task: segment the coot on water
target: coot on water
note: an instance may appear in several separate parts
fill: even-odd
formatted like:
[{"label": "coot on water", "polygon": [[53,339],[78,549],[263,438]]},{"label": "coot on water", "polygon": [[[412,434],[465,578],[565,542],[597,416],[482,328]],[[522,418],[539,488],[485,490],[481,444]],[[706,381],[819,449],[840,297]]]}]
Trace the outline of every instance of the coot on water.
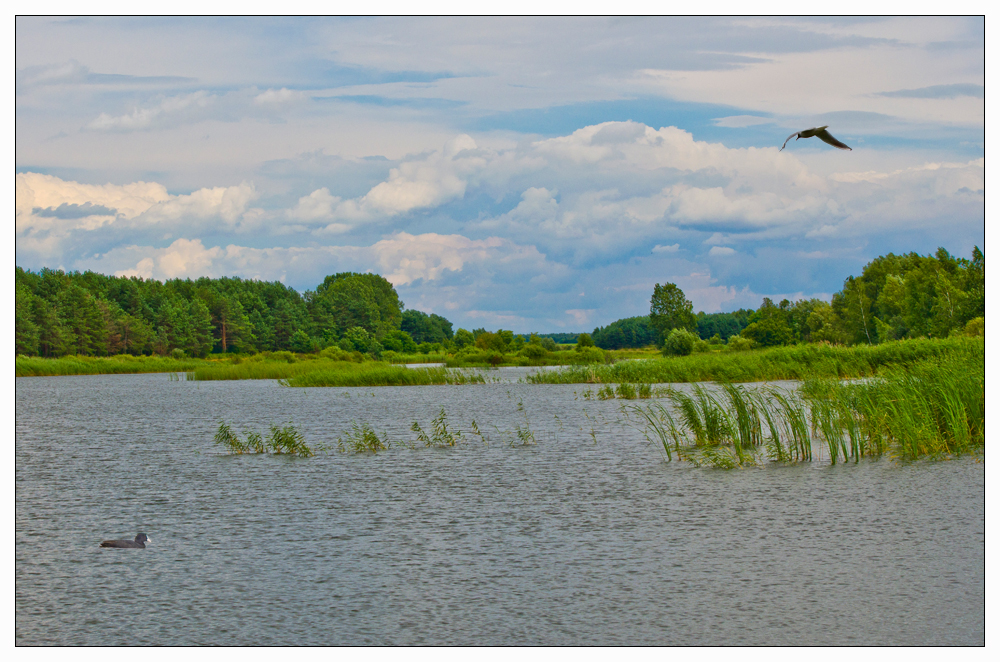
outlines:
[{"label": "coot on water", "polygon": [[145,534],[141,533],[135,537],[134,541],[126,539],[112,540],[107,540],[100,543],[100,547],[117,548],[132,548],[145,549],[145,542],[152,542]]}]

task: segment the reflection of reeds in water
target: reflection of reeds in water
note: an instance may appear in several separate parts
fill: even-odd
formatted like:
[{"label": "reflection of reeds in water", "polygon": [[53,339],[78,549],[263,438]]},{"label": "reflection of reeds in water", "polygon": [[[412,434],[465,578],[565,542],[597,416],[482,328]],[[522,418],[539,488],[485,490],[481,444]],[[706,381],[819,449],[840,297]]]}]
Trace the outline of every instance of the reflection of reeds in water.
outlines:
[{"label": "reflection of reeds in water", "polygon": [[762,453],[775,462],[811,461],[813,437],[825,443],[831,463],[854,461],[890,453],[904,459],[932,458],[977,451],[983,447],[985,430],[985,375],[983,350],[980,344],[978,350],[957,352],[919,362],[908,369],[896,368],[885,372],[882,376],[858,383],[818,380],[806,382],[797,396],[769,386],[751,390],[742,385],[724,384],[714,392],[696,385],[690,394],[668,388],[664,395],[669,404],[653,403],[644,408],[636,404],[625,411],[639,415],[647,439],[656,440],[670,461],[676,455],[700,465],[729,468],[760,463]]}]

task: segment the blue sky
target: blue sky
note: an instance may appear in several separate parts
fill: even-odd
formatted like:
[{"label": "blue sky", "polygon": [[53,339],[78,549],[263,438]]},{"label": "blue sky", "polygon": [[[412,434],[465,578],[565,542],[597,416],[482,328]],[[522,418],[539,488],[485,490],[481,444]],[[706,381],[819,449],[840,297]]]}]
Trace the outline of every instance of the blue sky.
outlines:
[{"label": "blue sky", "polygon": [[[374,271],[392,280],[407,307],[445,315],[459,327],[542,331],[587,331],[623,317],[647,314],[654,283],[674,282],[706,313],[758,306],[762,297],[828,297],[875,256],[889,252],[933,252],[939,245],[962,257],[984,243],[984,21],[980,18],[716,18],[608,18],[88,19],[20,18],[16,20],[16,263],[25,268],[51,267],[160,278],[233,276],[278,280],[305,292],[336,271]],[[854,151],[839,151],[813,138],[778,149],[791,132],[824,124]]]}]

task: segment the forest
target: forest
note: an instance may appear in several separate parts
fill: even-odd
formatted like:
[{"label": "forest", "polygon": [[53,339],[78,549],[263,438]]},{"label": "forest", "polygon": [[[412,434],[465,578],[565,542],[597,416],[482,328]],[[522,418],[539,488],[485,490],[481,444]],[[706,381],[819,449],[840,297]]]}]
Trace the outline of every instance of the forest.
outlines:
[{"label": "forest", "polygon": [[630,348],[665,344],[669,336],[678,330],[689,333],[691,343],[726,344],[741,348],[778,346],[817,342],[847,345],[876,344],[892,340],[926,337],[941,338],[968,330],[970,335],[981,335],[985,312],[985,261],[983,252],[975,246],[971,259],[955,258],[942,248],[927,256],[911,253],[904,255],[886,254],[867,263],[859,277],[849,276],[830,302],[817,299],[784,300],[776,303],[766,296],[758,310],[742,309],[726,313],[692,313],[692,304],[674,284],[656,285],[651,303],[651,314],[623,319],[595,329],[592,336],[595,345],[604,349]]},{"label": "forest", "polygon": [[[329,347],[376,356],[387,350],[403,354],[471,350],[520,351],[526,344],[551,345],[576,342],[579,334],[534,334],[525,337],[506,330],[457,329],[443,316],[405,309],[391,283],[378,274],[345,272],[328,276],[314,289],[301,294],[281,283],[229,278],[166,281],[44,269],[37,272],[15,267],[15,354],[27,356],[108,356],[124,354],[199,357],[225,353],[250,354],[266,351],[317,352]],[[977,246],[969,259],[953,257],[942,247],[934,255],[883,255],[866,264],[860,276],[849,276],[830,303],[819,299],[774,302],[767,297],[757,310],[742,309],[726,313],[693,313],[691,304],[676,285],[656,286],[651,303],[651,314],[622,319],[579,336],[581,343],[608,350],[654,346],[680,354],[716,346],[743,349],[820,342],[845,345],[876,344],[891,340],[925,337],[941,338],[958,333],[981,336],[985,311],[985,259]],[[681,351],[670,350],[670,338],[680,343]]]}]

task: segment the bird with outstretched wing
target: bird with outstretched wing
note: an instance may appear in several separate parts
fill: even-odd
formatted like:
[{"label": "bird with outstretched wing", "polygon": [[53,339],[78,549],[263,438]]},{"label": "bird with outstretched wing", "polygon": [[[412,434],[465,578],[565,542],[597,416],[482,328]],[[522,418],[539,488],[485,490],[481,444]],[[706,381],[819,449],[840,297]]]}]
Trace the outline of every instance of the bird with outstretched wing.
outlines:
[{"label": "bird with outstretched wing", "polygon": [[792,134],[787,138],[779,151],[783,150],[791,138],[795,137],[797,139],[804,138],[817,137],[824,142],[840,149],[849,150],[853,149],[836,139],[827,131],[828,125],[820,127],[816,127],[797,132]]}]

